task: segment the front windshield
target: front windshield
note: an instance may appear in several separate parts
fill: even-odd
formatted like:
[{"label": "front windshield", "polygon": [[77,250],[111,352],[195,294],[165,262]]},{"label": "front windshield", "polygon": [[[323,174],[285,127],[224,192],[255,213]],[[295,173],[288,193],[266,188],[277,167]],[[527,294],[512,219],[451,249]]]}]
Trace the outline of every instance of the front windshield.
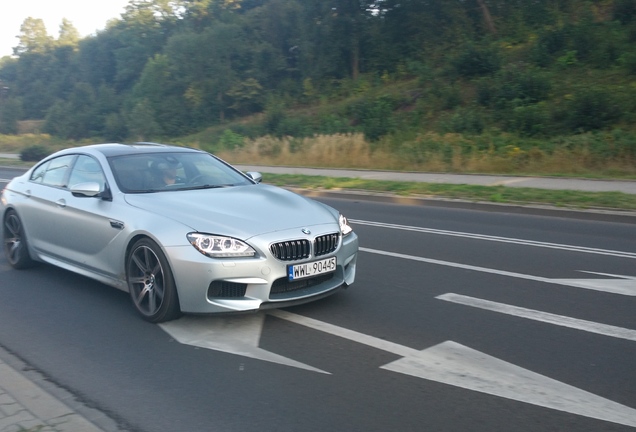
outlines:
[{"label": "front windshield", "polygon": [[235,186],[254,184],[243,175],[211,155],[206,153],[177,152],[169,153],[151,153],[126,155],[109,158],[109,162],[116,181],[122,191],[128,193],[140,193]]}]

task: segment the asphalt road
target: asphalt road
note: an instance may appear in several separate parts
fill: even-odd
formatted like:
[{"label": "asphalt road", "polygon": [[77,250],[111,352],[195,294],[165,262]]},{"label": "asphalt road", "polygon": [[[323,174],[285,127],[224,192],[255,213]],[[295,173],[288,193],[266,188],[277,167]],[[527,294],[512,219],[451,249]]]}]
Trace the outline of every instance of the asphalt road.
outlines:
[{"label": "asphalt road", "polygon": [[160,327],[138,319],[126,294],[77,275],[45,265],[26,271],[11,270],[4,257],[0,257],[0,344],[87,403],[119,421],[122,428],[133,431],[420,431],[529,432],[554,430],[581,431],[633,431],[636,427],[636,265],[636,225],[494,211],[479,211],[431,205],[411,206],[341,199],[322,199],[347,214],[362,241],[356,285],[325,300],[281,311],[231,317],[188,317]]}]

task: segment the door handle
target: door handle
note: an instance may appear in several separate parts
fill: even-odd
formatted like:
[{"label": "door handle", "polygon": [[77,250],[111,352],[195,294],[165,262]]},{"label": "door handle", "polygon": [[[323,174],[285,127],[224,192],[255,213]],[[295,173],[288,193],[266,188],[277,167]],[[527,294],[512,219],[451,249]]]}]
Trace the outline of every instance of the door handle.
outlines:
[{"label": "door handle", "polygon": [[60,199],[56,201],[56,205],[60,207],[66,207],[66,201],[64,199]]},{"label": "door handle", "polygon": [[121,230],[124,228],[124,223],[120,221],[114,220],[110,220],[110,226],[113,228]]}]

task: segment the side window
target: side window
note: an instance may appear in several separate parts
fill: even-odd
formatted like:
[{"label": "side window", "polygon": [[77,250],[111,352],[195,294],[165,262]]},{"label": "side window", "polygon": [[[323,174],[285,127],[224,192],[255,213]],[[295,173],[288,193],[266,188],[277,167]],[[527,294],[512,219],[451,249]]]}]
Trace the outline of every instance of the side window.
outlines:
[{"label": "side window", "polygon": [[80,183],[87,183],[85,182],[98,183],[100,186],[100,190],[104,191],[105,177],[98,161],[89,156],[83,155],[79,155],[74,165],[68,183],[70,187]]},{"label": "side window", "polygon": [[75,156],[73,155],[66,156],[63,156],[53,159],[37,168],[32,174],[30,180],[39,183],[56,187],[66,187],[65,180],[69,171],[70,166]]},{"label": "side window", "polygon": [[38,183],[42,183],[44,176],[44,175],[49,164],[49,162],[45,162],[36,168],[35,169],[32,173],[30,179],[30,181]]}]

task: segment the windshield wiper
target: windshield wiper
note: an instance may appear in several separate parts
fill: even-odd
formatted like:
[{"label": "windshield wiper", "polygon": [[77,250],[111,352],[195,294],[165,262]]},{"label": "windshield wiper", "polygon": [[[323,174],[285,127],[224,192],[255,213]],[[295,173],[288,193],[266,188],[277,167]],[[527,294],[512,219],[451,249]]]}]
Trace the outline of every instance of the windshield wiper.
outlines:
[{"label": "windshield wiper", "polygon": [[209,189],[222,188],[235,186],[232,184],[217,184],[213,185],[210,184],[191,186],[180,190],[190,190]]}]

